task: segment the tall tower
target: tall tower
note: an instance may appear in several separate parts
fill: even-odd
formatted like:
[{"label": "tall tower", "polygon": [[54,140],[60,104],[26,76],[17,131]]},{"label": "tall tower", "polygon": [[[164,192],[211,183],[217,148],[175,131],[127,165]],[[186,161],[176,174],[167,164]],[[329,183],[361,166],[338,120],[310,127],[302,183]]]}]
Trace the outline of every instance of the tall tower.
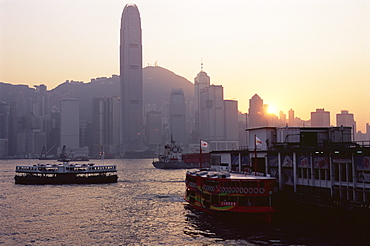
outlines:
[{"label": "tall tower", "polygon": [[203,62],[201,65],[201,70],[197,75],[194,80],[194,86],[195,106],[195,127],[198,131],[200,128],[200,112],[201,108],[200,101],[200,91],[205,88],[209,86],[210,86],[210,78],[207,74],[207,73],[203,71]]},{"label": "tall tower", "polygon": [[120,40],[120,71],[121,103],[121,150],[123,153],[130,151],[139,150],[143,148],[143,90],[142,67],[142,46],[141,23],[140,15],[137,6],[133,4],[127,4],[124,8],[121,19]]},{"label": "tall tower", "polygon": [[248,128],[250,128],[266,126],[266,121],[264,113],[264,108],[263,101],[256,93],[249,101],[249,119]]},{"label": "tall tower", "polygon": [[186,129],[186,111],[185,98],[184,93],[182,89],[175,89],[171,91],[171,92],[169,108],[169,118],[170,132],[173,138],[177,143],[182,144],[186,144],[187,142]]},{"label": "tall tower", "polygon": [[80,116],[79,107],[79,100],[72,98],[64,98],[60,103],[60,140],[61,138],[60,147],[65,146],[69,148],[79,148],[79,114]]},{"label": "tall tower", "polygon": [[225,106],[223,98],[223,89],[222,85],[211,85],[202,89],[200,93],[200,106],[201,104],[200,113],[200,135],[202,139],[209,141],[219,141],[225,139]]}]

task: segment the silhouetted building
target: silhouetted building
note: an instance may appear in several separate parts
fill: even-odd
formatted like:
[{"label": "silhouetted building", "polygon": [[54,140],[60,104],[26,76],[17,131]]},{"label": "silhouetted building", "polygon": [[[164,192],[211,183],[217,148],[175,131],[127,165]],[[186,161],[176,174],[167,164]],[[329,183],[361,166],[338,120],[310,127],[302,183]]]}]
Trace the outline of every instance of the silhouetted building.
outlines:
[{"label": "silhouetted building", "polygon": [[266,126],[267,123],[265,117],[265,112],[264,108],[263,101],[256,93],[249,101],[249,105],[248,128],[252,128]]},{"label": "silhouetted building", "polygon": [[341,126],[348,126],[352,127],[354,133],[356,133],[356,123],[354,119],[354,115],[347,110],[341,110],[341,112],[340,114],[336,114],[336,122],[338,127]]},{"label": "silhouetted building", "polygon": [[0,102],[0,158],[7,156],[8,156],[8,147],[10,123],[10,107],[7,103],[3,102]]},{"label": "silhouetted building", "polygon": [[60,136],[61,138],[60,147],[66,146],[69,148],[79,148],[79,126],[80,128],[79,121],[79,100],[72,98],[66,98],[61,100],[60,109],[61,114],[60,119]]},{"label": "silhouetted building", "polygon": [[323,107],[322,109],[316,109],[316,112],[311,112],[311,126],[314,127],[329,127],[330,125],[330,113],[329,111],[325,111]]},{"label": "silhouetted building", "polygon": [[194,84],[195,108],[195,129],[199,131],[200,127],[200,116],[199,116],[201,108],[200,99],[200,94],[201,90],[209,86],[210,86],[210,78],[207,74],[207,73],[203,71],[203,63],[202,66],[201,70],[197,75],[194,80]]},{"label": "silhouetted building", "polygon": [[159,111],[148,111],[146,115],[146,125],[145,129],[146,137],[146,143],[149,147],[149,148],[153,150],[157,150],[157,148],[162,142],[162,119],[161,112]]},{"label": "silhouetted building", "polygon": [[143,148],[143,92],[142,57],[142,45],[141,22],[140,15],[137,6],[132,4],[127,4],[124,8],[121,19],[120,40],[120,64],[121,108],[121,142],[123,152],[139,150]]},{"label": "silhouetted building", "polygon": [[185,97],[182,89],[177,89],[179,90],[172,90],[170,97],[169,110],[169,121],[170,133],[172,136],[173,140],[174,140],[179,144],[186,144],[187,142],[186,125],[186,112]]},{"label": "silhouetted building", "polygon": [[201,122],[200,134],[201,138],[208,141],[219,140],[225,140],[225,113],[223,95],[223,87],[220,85],[211,85],[207,87],[200,90],[200,106],[201,104],[200,113],[200,124]]},{"label": "silhouetted building", "polygon": [[225,116],[225,140],[236,141],[238,141],[238,102],[235,100],[224,100]]},{"label": "silhouetted building", "polygon": [[91,151],[91,156],[97,156],[101,154],[102,148],[106,154],[114,154],[118,153],[119,149],[119,129],[120,121],[119,117],[120,107],[120,101],[118,97],[113,97],[109,98],[93,98],[93,120],[92,124],[93,130],[93,145]]}]

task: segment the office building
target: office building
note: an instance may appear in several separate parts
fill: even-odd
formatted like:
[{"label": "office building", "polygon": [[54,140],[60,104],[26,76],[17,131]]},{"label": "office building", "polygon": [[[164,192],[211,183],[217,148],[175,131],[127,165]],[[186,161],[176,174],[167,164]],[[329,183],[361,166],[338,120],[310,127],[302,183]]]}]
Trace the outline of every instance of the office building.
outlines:
[{"label": "office building", "polygon": [[220,85],[211,85],[207,87],[200,90],[200,137],[205,140],[211,141],[218,140],[225,140],[225,106],[223,98],[223,87]]},{"label": "office building", "polygon": [[201,108],[200,103],[200,94],[201,90],[209,86],[210,86],[210,78],[207,74],[207,73],[203,71],[203,63],[202,66],[201,70],[197,75],[194,80],[194,86],[195,108],[195,129],[198,130],[200,129],[200,112]]},{"label": "office building", "polygon": [[79,100],[72,98],[63,98],[60,104],[60,147],[65,146],[69,148],[79,148]]},{"label": "office building", "polygon": [[187,142],[186,125],[186,111],[185,98],[184,93],[182,89],[176,89],[178,90],[173,90],[171,91],[169,107],[169,121],[170,133],[172,136],[173,140],[175,140],[177,144],[186,144]]},{"label": "office building", "polygon": [[128,151],[135,151],[143,148],[143,90],[142,67],[142,45],[141,22],[140,15],[137,6],[133,4],[127,4],[124,8],[121,19],[120,40],[120,68],[121,112],[121,152],[124,153]]},{"label": "office building", "polygon": [[315,112],[311,112],[311,126],[314,127],[329,127],[330,125],[330,113],[329,111],[325,111],[323,107],[322,109],[316,109],[316,111]]}]

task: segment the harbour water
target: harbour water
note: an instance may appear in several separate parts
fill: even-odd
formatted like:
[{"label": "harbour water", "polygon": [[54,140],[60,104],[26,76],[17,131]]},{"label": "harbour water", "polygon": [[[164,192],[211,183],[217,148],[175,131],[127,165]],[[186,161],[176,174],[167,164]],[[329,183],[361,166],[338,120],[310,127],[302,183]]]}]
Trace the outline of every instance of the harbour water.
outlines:
[{"label": "harbour water", "polygon": [[[104,160],[105,164],[116,164],[118,169],[118,183],[85,185],[14,185],[15,166],[19,164],[37,164],[40,160],[0,160],[0,244],[7,245],[368,245],[368,224],[350,224],[339,219],[334,221],[329,217],[298,213],[287,213],[278,215],[271,224],[258,223],[236,218],[214,217],[191,208],[182,200],[185,189],[184,179],[186,170],[163,170],[153,168],[151,159],[125,160]],[[97,164],[102,164],[103,160],[91,160]]]}]

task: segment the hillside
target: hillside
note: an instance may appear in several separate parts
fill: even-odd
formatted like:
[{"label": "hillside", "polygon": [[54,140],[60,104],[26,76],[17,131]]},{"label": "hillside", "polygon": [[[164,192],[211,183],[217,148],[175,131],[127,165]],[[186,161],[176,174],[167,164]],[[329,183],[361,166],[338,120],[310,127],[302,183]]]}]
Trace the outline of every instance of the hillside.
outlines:
[{"label": "hillside", "polygon": [[[93,79],[87,83],[72,81],[67,81],[48,92],[52,93],[54,98],[74,97],[80,100],[80,112],[81,120],[91,121],[92,109],[92,99],[95,97],[108,97],[119,96],[120,90],[120,76],[114,75],[109,78],[104,77]],[[193,100],[193,85],[191,82],[167,69],[157,66],[148,66],[143,69],[143,99],[144,105],[149,104],[156,104],[160,106],[164,103],[169,101],[171,90],[182,88],[184,92],[187,101]],[[0,83],[0,101],[4,101],[9,103],[19,96],[29,98],[33,98],[36,96],[34,88],[30,88],[25,85],[15,85]]]}]

